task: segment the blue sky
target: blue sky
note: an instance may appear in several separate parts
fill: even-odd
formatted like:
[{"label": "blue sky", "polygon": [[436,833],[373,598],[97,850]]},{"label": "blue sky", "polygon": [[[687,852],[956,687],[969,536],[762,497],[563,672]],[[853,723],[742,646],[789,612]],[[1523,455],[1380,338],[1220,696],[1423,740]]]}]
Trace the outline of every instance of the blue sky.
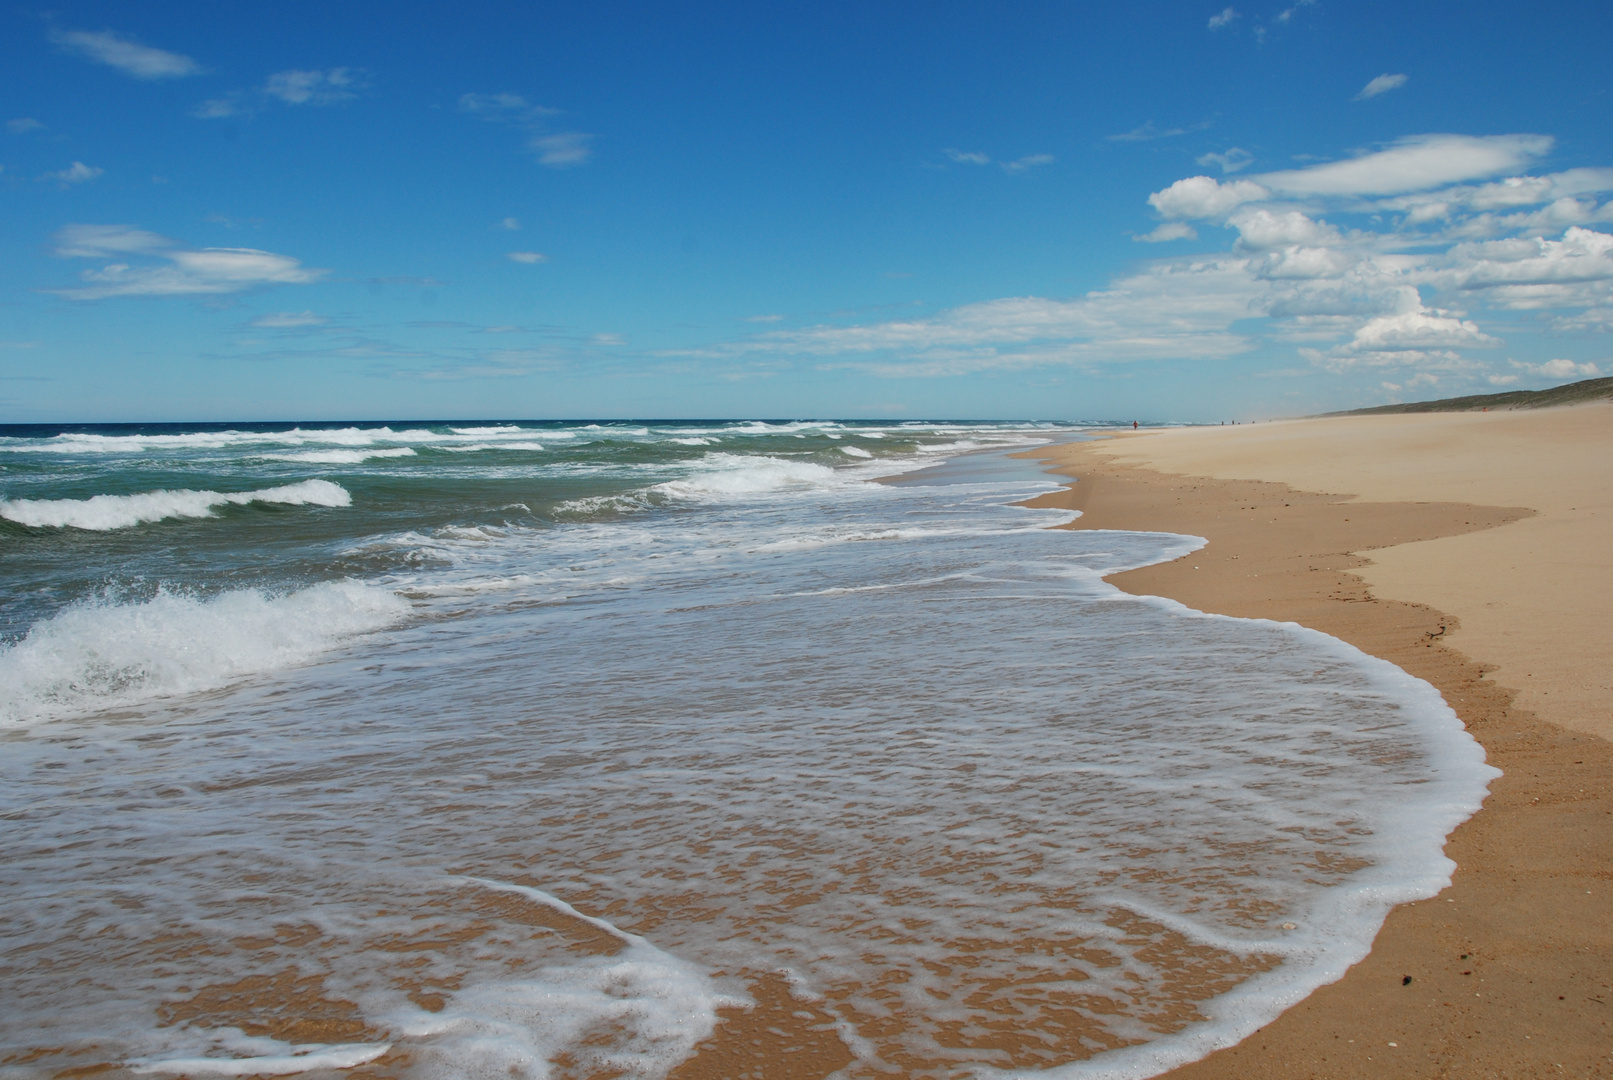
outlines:
[{"label": "blue sky", "polygon": [[0,14],[0,422],[340,418],[837,416],[1075,419],[1250,419],[1613,375],[1613,64],[1613,16],[1605,4],[1281,3],[756,5],[66,4]]}]

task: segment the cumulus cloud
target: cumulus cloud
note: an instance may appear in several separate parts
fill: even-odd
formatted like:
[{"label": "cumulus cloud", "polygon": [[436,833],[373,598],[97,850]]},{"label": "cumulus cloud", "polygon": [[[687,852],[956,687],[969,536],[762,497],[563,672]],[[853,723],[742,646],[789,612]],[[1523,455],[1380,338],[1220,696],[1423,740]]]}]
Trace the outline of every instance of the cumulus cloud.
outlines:
[{"label": "cumulus cloud", "polygon": [[[1161,220],[1134,240],[1150,244],[1197,237],[1196,222],[1211,221],[1237,231],[1229,251],[1161,258],[1101,289],[1072,299],[1025,296],[966,304],[929,316],[762,331],[743,340],[679,356],[813,358],[822,368],[849,367],[892,377],[924,377],[1052,365],[1094,365],[1152,359],[1213,360],[1260,348],[1294,349],[1321,369],[1337,372],[1399,369],[1392,387],[1423,386],[1436,378],[1469,385],[1497,375],[1494,368],[1469,355],[1502,346],[1501,334],[1613,332],[1613,233],[1585,223],[1613,219],[1613,203],[1600,200],[1613,186],[1613,169],[1583,168],[1537,176],[1519,170],[1552,148],[1547,136],[1423,135],[1357,157],[1250,177],[1189,176],[1146,198]],[[1201,157],[1201,163],[1239,167],[1240,154]],[[1528,321],[1509,313],[1519,309],[1541,312]]]},{"label": "cumulus cloud", "polygon": [[1210,17],[1208,21],[1208,29],[1213,31],[1221,29],[1231,24],[1240,15],[1232,7],[1228,6],[1218,13]]},{"label": "cumulus cloud", "polygon": [[1530,237],[1453,245],[1430,277],[1443,287],[1468,293],[1480,292],[1487,302],[1504,308],[1533,309],[1605,306],[1613,295],[1613,235],[1573,226],[1558,240]]},{"label": "cumulus cloud", "polygon": [[356,98],[355,90],[363,85],[361,73],[346,67],[336,67],[327,71],[293,69],[271,74],[264,84],[263,93],[288,104],[301,105],[327,105]]},{"label": "cumulus cloud", "polygon": [[1405,138],[1384,150],[1341,161],[1259,175],[1254,179],[1279,194],[1301,196],[1359,196],[1403,194],[1463,182],[1513,170],[1551,150],[1554,140],[1548,136],[1535,135],[1471,136],[1436,134]]},{"label": "cumulus cloud", "polygon": [[1162,223],[1148,233],[1135,235],[1131,238],[1137,242],[1155,243],[1164,242],[1181,239],[1196,239],[1198,234],[1187,222],[1176,221]]},{"label": "cumulus cloud", "polygon": [[57,234],[57,254],[69,258],[102,258],[134,255],[147,257],[140,266],[121,261],[81,272],[82,286],[49,291],[71,299],[90,300],[121,296],[153,296],[227,293],[271,284],[306,284],[317,280],[328,271],[303,267],[294,257],[248,248],[184,248],[165,237],[129,226],[69,225]]},{"label": "cumulus cloud", "polygon": [[1168,188],[1150,195],[1147,201],[1165,218],[1210,218],[1223,216],[1242,204],[1267,199],[1272,192],[1259,184],[1249,180],[1238,180],[1222,183],[1209,176],[1195,176],[1175,182]]},{"label": "cumulus cloud", "polygon": [[74,161],[69,167],[58,171],[45,173],[41,176],[42,180],[53,181],[63,188],[82,183],[100,176],[104,174],[104,168],[88,166],[79,161]]},{"label": "cumulus cloud", "polygon": [[1243,249],[1263,250],[1293,245],[1323,246],[1340,243],[1343,239],[1336,227],[1314,220],[1298,210],[1275,210],[1262,207],[1251,207],[1238,210],[1227,222],[1239,231],[1238,246]]},{"label": "cumulus cloud", "polygon": [[1419,310],[1373,318],[1356,330],[1350,343],[1345,347],[1345,351],[1378,353],[1411,350],[1451,349],[1463,347],[1492,347],[1502,344],[1499,340],[1482,332],[1475,323],[1459,319],[1442,312],[1424,308]]},{"label": "cumulus cloud", "polygon": [[1401,87],[1409,81],[1409,77],[1404,74],[1390,74],[1386,73],[1374,78],[1355,96],[1354,100],[1366,100]]},{"label": "cumulus cloud", "polygon": [[203,70],[191,57],[139,44],[114,32],[54,31],[50,36],[52,42],[67,51],[118,70],[135,78],[154,80],[177,78],[198,74]]},{"label": "cumulus cloud", "polygon": [[1539,364],[1512,362],[1512,366],[1526,372],[1533,377],[1558,380],[1571,379],[1596,378],[1602,374],[1597,364],[1588,362],[1580,363],[1567,359],[1557,358]]}]

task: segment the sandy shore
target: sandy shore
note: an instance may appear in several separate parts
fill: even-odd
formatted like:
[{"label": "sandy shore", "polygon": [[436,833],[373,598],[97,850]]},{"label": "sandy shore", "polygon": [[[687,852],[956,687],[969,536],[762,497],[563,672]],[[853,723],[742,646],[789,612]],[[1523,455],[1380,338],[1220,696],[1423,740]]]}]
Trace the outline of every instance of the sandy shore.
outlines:
[{"label": "sandy shore", "polygon": [[1613,405],[1523,412],[1358,417],[1145,433],[1037,454],[1078,482],[1046,501],[1084,511],[1074,527],[1187,532],[1207,537],[1209,546],[1183,560],[1115,576],[1114,583],[1131,592],[1168,596],[1201,610],[1304,623],[1389,660],[1438,687],[1503,772],[1483,811],[1452,835],[1446,850],[1461,868],[1444,895],[1393,911],[1367,960],[1240,1045],[1170,1074],[1182,1078],[1613,1076],[1613,743],[1613,445]]}]

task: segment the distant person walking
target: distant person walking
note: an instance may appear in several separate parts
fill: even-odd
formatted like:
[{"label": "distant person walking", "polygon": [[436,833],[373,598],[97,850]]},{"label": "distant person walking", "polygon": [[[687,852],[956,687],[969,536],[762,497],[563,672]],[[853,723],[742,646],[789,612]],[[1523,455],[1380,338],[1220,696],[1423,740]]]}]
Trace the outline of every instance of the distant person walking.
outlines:
[{"label": "distant person walking", "polygon": [[1133,428],[1134,430],[1138,429],[1138,422],[1134,420],[1133,424]]}]

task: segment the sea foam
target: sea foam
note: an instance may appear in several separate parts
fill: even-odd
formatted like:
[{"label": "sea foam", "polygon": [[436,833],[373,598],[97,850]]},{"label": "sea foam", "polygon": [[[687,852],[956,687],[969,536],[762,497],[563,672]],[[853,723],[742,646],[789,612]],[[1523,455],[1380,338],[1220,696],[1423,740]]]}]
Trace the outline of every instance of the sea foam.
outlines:
[{"label": "sea foam", "polygon": [[351,506],[351,494],[332,481],[315,479],[293,484],[242,492],[224,493],[207,490],[161,490],[125,495],[98,495],[86,499],[0,500],[0,517],[30,527],[69,527],[94,531],[109,531],[172,518],[210,518],[218,507],[255,503],[341,507]]},{"label": "sea foam", "polygon": [[76,604],[33,626],[22,640],[0,648],[0,681],[8,690],[0,704],[0,724],[11,724],[217,688],[249,675],[297,665],[350,637],[400,622],[410,610],[407,602],[390,591],[351,581],[326,582],[276,597],[257,590],[234,590],[206,599],[162,590],[148,600],[133,603],[87,602]]}]

